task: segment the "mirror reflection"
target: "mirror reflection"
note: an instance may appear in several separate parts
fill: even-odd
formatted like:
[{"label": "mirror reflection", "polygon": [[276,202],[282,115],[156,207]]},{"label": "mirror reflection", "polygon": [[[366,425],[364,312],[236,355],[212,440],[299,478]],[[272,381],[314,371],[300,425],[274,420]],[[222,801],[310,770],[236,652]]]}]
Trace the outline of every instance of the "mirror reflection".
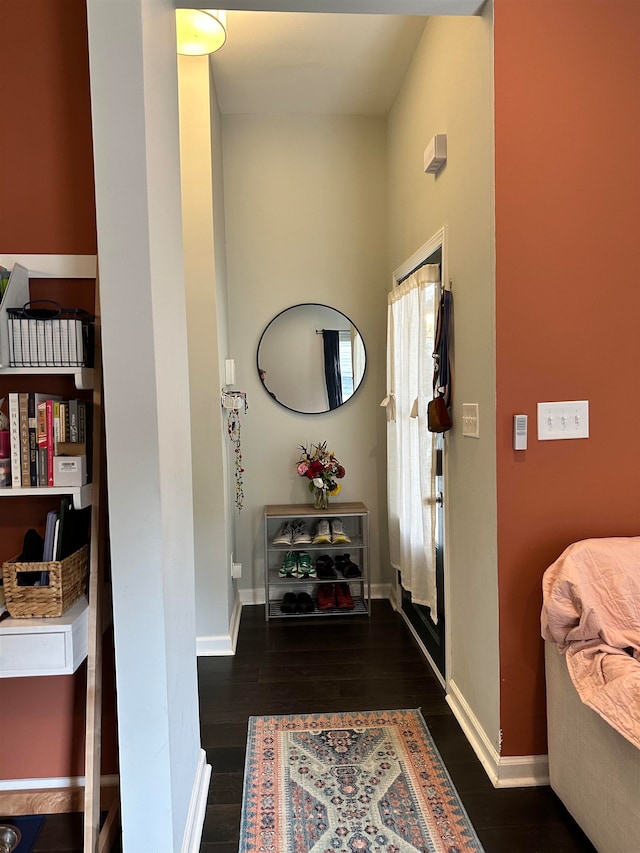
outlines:
[{"label": "mirror reflection", "polygon": [[294,306],[281,312],[266,327],[259,342],[257,356],[258,373],[265,389],[278,403],[296,412],[313,414],[327,412],[337,408],[351,398],[363,380],[366,364],[366,353],[362,338],[356,326],[341,312],[323,304],[307,303]]}]

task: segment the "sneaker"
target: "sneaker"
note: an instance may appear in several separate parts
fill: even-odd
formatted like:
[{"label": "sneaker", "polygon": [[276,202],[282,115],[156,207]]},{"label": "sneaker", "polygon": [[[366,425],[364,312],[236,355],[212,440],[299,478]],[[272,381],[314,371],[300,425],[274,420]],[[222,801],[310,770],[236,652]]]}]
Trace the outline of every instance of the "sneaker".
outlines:
[{"label": "sneaker", "polygon": [[316,568],[313,566],[311,558],[308,553],[302,552],[297,555],[297,578],[316,578],[317,576]]},{"label": "sneaker", "polygon": [[321,520],[317,522],[314,535],[311,543],[315,545],[320,544],[331,544],[331,535],[329,522],[326,520]]},{"label": "sneaker", "polygon": [[342,555],[336,555],[335,562],[336,568],[340,571],[344,578],[353,578],[362,576],[358,565],[351,561],[349,553]]},{"label": "sneaker", "polygon": [[285,556],[279,572],[279,577],[284,578],[294,578],[298,577],[298,556],[295,552],[289,551]]},{"label": "sneaker", "polygon": [[337,573],[334,567],[334,561],[329,555],[321,555],[316,558],[315,567],[316,565],[316,572],[318,579],[324,580],[337,578]]},{"label": "sneaker", "polygon": [[343,544],[350,543],[351,540],[344,531],[342,520],[338,518],[332,520],[330,524],[331,534],[331,544]]},{"label": "sneaker", "polygon": [[336,605],[338,610],[352,610],[354,607],[354,603],[351,594],[349,586],[347,583],[337,583],[335,587]]},{"label": "sneaker", "polygon": [[306,523],[302,520],[299,519],[292,522],[292,545],[311,544],[311,537],[306,528]]},{"label": "sneaker", "polygon": [[281,612],[290,614],[298,612],[298,603],[296,594],[292,592],[287,592],[283,597],[282,601],[280,606]]},{"label": "sneaker", "polygon": [[333,584],[320,584],[317,590],[317,606],[319,610],[325,610],[336,609],[336,600],[334,586]]},{"label": "sneaker", "polygon": [[305,592],[302,592],[297,594],[297,608],[298,612],[305,613],[312,613],[315,608],[313,600],[309,594]]},{"label": "sneaker", "polygon": [[285,521],[282,525],[277,535],[273,538],[272,543],[274,545],[286,545],[291,546],[293,537],[293,528],[290,521]]}]

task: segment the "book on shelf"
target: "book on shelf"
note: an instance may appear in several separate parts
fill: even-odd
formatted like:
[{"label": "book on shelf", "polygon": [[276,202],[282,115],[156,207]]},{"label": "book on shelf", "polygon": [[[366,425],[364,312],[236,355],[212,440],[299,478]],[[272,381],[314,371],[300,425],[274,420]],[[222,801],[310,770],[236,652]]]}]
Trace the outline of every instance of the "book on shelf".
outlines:
[{"label": "book on shelf", "polygon": [[68,425],[68,403],[62,400],[59,405],[59,419],[60,425],[59,434],[60,432],[58,443],[68,441],[69,432]]},{"label": "book on shelf", "polygon": [[78,400],[78,436],[77,441],[86,443],[87,441],[89,430],[89,422],[90,412],[85,402],[81,400]]},{"label": "book on shelf", "polygon": [[57,400],[49,399],[44,402],[45,412],[45,416],[46,442],[45,446],[46,450],[46,469],[47,475],[46,486],[54,486],[54,472],[53,459],[55,455],[55,444],[56,440],[55,433],[55,418],[54,411]]},{"label": "book on shelf", "polygon": [[11,468],[11,481],[13,489],[21,486],[21,469],[20,446],[19,394],[11,392],[9,396],[10,442]]},{"label": "book on shelf", "polygon": [[28,410],[28,394],[19,392],[19,416],[20,438],[21,479],[21,487],[30,487],[30,466],[29,435]]},{"label": "book on shelf", "polygon": [[78,433],[78,399],[73,399],[68,401],[68,415],[69,431],[68,442],[79,442]]},{"label": "book on shelf", "polygon": [[54,537],[56,521],[58,520],[60,514],[56,511],[49,511],[46,518],[43,556],[42,558],[43,562],[51,562],[54,558]]},{"label": "book on shelf", "polygon": [[45,393],[30,393],[28,396],[28,418],[29,440],[29,457],[30,479],[29,485],[35,487],[40,486],[38,446],[38,405],[52,395]]},{"label": "book on shelf", "polygon": [[91,406],[82,400],[64,400],[59,396],[48,393],[10,392],[8,396],[9,406],[9,440],[11,483],[12,488],[46,487],[55,486],[55,456],[78,456],[87,455],[88,444],[87,440]]},{"label": "book on shelf", "polygon": [[60,397],[53,397],[47,394],[44,399],[38,401],[36,421],[37,427],[38,471],[38,486],[53,486],[53,460],[55,453],[54,410],[54,406],[59,403]]}]

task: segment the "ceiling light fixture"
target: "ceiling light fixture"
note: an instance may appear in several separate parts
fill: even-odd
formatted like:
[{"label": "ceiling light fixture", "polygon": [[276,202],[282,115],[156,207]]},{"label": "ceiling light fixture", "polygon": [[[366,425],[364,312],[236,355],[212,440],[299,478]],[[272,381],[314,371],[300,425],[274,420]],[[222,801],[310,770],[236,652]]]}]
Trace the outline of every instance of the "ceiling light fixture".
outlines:
[{"label": "ceiling light fixture", "polygon": [[200,56],[213,53],[222,47],[226,40],[226,14],[225,10],[211,9],[207,10],[179,8],[176,12],[177,52],[182,55]]}]

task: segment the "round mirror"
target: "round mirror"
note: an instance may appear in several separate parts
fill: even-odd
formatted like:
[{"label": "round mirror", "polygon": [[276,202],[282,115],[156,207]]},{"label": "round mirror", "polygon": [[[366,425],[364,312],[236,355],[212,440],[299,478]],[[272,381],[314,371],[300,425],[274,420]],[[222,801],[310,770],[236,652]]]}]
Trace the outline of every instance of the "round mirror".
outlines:
[{"label": "round mirror", "polygon": [[362,338],[356,326],[341,312],[323,304],[307,303],[294,306],[281,312],[266,327],[259,342],[257,354],[258,373],[267,393],[283,406],[296,412],[314,414],[327,412],[337,408],[351,398],[363,380],[366,363],[366,353]]}]

